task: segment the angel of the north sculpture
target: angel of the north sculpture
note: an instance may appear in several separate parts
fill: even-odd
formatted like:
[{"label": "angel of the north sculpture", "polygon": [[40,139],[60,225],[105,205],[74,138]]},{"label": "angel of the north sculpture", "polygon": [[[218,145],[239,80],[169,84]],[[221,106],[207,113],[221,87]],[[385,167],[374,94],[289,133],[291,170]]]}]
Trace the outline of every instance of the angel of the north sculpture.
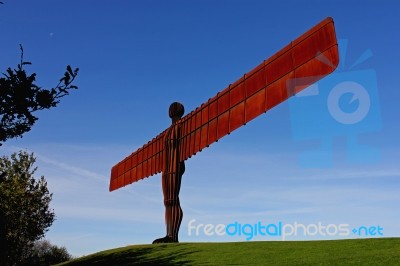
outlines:
[{"label": "angel of the north sculpture", "polygon": [[172,120],[172,125],[139,149],[114,166],[111,171],[110,191],[112,191],[155,174],[162,172],[162,187],[165,209],[166,237],[155,239],[153,243],[163,243],[178,242],[178,234],[183,215],[180,205],[179,196],[182,176],[185,170],[184,161],[253,119],[269,110],[334,71],[338,64],[339,59],[338,48],[333,19],[326,18],[275,54],[266,60],[203,104],[182,118],[185,109],[181,103],[172,103],[169,109],[169,115]]}]

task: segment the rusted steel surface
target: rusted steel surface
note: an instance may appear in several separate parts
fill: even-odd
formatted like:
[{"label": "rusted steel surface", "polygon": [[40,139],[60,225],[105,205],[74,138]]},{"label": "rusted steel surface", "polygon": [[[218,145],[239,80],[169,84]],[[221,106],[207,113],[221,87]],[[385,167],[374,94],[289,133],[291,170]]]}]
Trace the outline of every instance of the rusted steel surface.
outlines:
[{"label": "rusted steel surface", "polygon": [[[327,18],[318,24],[259,65],[202,105],[184,117],[179,122],[182,127],[180,146],[180,160],[184,161],[236,129],[260,115],[334,71],[338,64],[339,58],[336,36],[332,18]],[[163,168],[164,131],[141,148],[114,166],[111,172],[110,191],[114,190],[144,178],[161,172]]]}]

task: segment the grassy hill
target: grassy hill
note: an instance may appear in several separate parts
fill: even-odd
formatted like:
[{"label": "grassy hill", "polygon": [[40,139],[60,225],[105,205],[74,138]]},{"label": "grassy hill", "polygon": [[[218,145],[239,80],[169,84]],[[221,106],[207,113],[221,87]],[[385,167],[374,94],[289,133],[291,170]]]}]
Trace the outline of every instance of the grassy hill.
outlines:
[{"label": "grassy hill", "polygon": [[190,243],[147,245],[135,245],[104,251],[70,261],[59,265],[75,266],[80,265],[400,265],[400,238],[378,238],[373,239],[330,240],[326,241],[285,241],[218,243]]}]

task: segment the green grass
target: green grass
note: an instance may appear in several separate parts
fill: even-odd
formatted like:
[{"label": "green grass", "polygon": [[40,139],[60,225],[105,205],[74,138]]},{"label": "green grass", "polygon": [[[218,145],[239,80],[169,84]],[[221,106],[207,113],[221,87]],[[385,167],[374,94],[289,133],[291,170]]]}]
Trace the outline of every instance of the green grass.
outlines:
[{"label": "green grass", "polygon": [[330,240],[326,241],[286,241],[250,242],[218,243],[191,243],[144,245],[135,245],[104,251],[80,258],[61,264],[70,266],[83,265],[400,265],[400,238],[379,238],[373,239]]}]

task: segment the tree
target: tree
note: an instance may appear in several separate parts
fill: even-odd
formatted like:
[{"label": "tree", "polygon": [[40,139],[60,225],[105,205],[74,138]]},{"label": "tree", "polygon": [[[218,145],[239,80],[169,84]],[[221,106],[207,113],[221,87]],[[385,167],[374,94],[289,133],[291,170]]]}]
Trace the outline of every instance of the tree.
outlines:
[{"label": "tree", "polygon": [[65,247],[59,247],[50,243],[48,240],[37,240],[34,244],[30,252],[29,256],[27,256],[25,260],[22,264],[31,266],[34,265],[52,265],[66,261],[71,260],[72,256],[68,252]]},{"label": "tree", "polygon": [[79,68],[73,70],[69,64],[66,68],[66,71],[55,88],[48,89],[44,89],[35,84],[36,78],[36,73],[30,74],[26,73],[24,66],[31,65],[31,62],[24,61],[24,50],[20,44],[21,54],[21,59],[16,69],[8,68],[0,79],[0,144],[10,138],[22,137],[23,134],[31,130],[31,128],[38,119],[33,113],[39,110],[48,109],[56,107],[62,97],[68,95],[70,90],[79,88],[72,84],[78,74]]},{"label": "tree", "polygon": [[35,241],[41,239],[52,224],[55,218],[55,214],[49,205],[52,197],[47,188],[47,182],[43,176],[37,180],[33,176],[36,170],[34,167],[35,159],[34,155],[23,151],[11,155],[10,158],[3,156],[0,160],[0,254],[0,265],[14,265],[22,263],[23,259],[30,251]]}]

